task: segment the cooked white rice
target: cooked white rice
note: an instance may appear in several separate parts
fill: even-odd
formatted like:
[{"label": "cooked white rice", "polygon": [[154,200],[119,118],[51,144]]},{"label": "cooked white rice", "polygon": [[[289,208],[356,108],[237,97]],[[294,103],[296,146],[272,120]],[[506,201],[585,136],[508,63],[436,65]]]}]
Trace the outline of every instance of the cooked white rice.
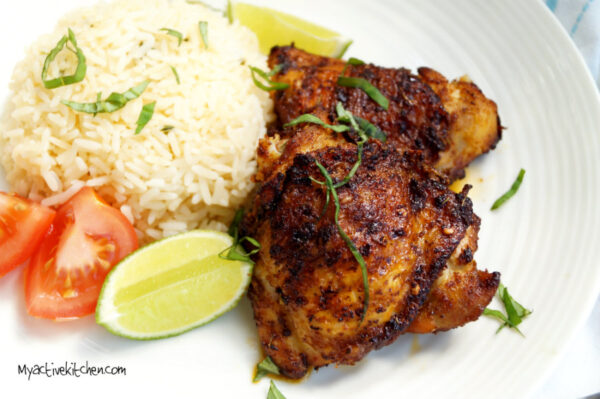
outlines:
[{"label": "cooked white rice", "polygon": [[[202,6],[181,1],[153,0],[123,0],[71,12],[61,20],[52,34],[41,37],[28,49],[25,59],[16,66],[12,77],[10,102],[0,124],[0,159],[12,189],[21,195],[40,200],[47,205],[57,205],[66,201],[84,185],[92,186],[109,202],[119,208],[134,224],[144,242],[196,228],[214,228],[223,230],[253,187],[251,180],[256,168],[255,151],[258,139],[265,133],[265,126],[272,116],[272,105],[267,94],[253,85],[248,64],[266,69],[266,59],[259,51],[256,37],[251,31]],[[50,90],[44,88],[41,77],[44,58],[70,27],[74,31],[78,44],[87,59],[87,72],[83,82]],[[94,102],[100,91],[104,99],[112,92],[123,92],[147,79],[152,81],[141,97],[131,101],[118,111],[94,116],[74,111],[60,102],[64,99],[80,102]],[[73,71],[77,61],[73,54],[63,50],[49,69],[49,78]],[[143,105],[156,100],[155,114],[139,135],[135,135],[136,123]],[[198,21],[208,21],[208,49],[203,47]],[[185,39],[179,47],[176,38],[165,33],[161,28],[169,28],[182,32]],[[177,70],[182,84],[177,84],[172,67]],[[169,132],[160,131],[164,126],[174,126]]]}]

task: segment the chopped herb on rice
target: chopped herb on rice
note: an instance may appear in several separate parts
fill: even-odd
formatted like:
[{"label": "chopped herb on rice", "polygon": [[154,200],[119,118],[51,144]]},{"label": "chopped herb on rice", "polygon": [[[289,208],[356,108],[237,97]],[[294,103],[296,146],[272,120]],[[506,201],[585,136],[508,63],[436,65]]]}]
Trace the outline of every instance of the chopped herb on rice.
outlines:
[{"label": "chopped herb on rice", "polygon": [[[50,205],[60,204],[85,183],[91,184],[116,207],[125,210],[139,231],[142,243],[193,228],[214,228],[226,231],[235,211],[253,187],[251,176],[256,171],[255,150],[257,141],[265,132],[265,125],[272,117],[272,104],[268,94],[255,87],[247,67],[236,61],[243,57],[250,64],[266,70],[266,57],[260,53],[256,37],[246,28],[230,23],[220,14],[196,4],[188,4],[183,0],[168,2],[160,0],[129,0],[97,5],[91,9],[74,11],[61,20],[51,34],[39,38],[28,50],[25,58],[14,70],[8,111],[0,122],[0,164],[5,170],[10,187],[18,193],[40,199]],[[70,29],[76,33],[77,45],[85,54],[87,71],[83,80],[74,84],[43,90],[42,95],[37,94],[42,82],[40,77],[45,56]],[[110,113],[90,113],[78,112],[61,104],[61,99],[85,104],[114,93],[123,93],[145,79],[152,81],[138,98],[131,99],[127,105]],[[198,21],[206,22],[209,35],[191,35],[210,42],[208,51],[201,45],[178,45],[176,32],[198,32]],[[74,69],[73,57],[58,55],[47,67],[47,77],[59,76]],[[139,121],[141,107],[156,101],[157,105],[151,117],[152,128],[146,127],[136,136],[136,126],[143,126],[150,113]],[[177,46],[158,46],[156,34],[167,25]],[[174,72],[183,78],[178,85]],[[140,45],[131,48],[131,38]]]}]

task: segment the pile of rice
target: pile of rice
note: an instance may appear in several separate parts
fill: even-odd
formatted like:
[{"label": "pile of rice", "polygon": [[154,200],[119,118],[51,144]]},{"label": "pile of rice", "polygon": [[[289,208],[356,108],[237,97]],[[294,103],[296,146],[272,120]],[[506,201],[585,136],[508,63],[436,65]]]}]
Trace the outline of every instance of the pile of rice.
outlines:
[{"label": "pile of rice", "polygon": [[[13,191],[52,206],[65,202],[84,185],[93,187],[105,200],[120,209],[134,224],[143,243],[195,228],[211,228],[224,230],[253,187],[251,177],[256,170],[255,151],[258,140],[266,131],[265,125],[272,119],[272,104],[268,95],[253,85],[248,64],[266,70],[266,57],[259,52],[257,39],[251,31],[200,5],[183,1],[147,0],[124,0],[71,12],[61,20],[52,34],[41,37],[27,50],[25,59],[17,65],[12,76],[10,102],[0,122],[0,160]],[[72,29],[87,60],[87,72],[83,82],[50,90],[44,88],[41,78],[42,68],[46,56],[68,29]],[[103,100],[112,92],[124,92],[145,80],[152,82],[143,94],[116,112],[94,115],[74,111],[61,103],[62,99],[80,102],[94,102],[101,91]],[[78,61],[71,52],[63,50],[49,68],[49,78],[73,72]],[[155,114],[139,135],[135,135],[136,123],[143,105],[156,100]],[[200,20],[208,22],[208,48],[204,47],[198,24]],[[184,40],[179,47],[177,39],[160,29],[167,28],[182,32]],[[182,83],[177,83],[172,67],[176,69]],[[174,126],[170,131],[160,131],[166,126]]]}]

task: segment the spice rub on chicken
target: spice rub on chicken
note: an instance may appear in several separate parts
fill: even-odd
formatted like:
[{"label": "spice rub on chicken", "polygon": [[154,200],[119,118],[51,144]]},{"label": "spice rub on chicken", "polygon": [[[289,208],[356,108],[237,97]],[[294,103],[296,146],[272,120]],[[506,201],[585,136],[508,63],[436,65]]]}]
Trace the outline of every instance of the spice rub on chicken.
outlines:
[{"label": "spice rub on chicken", "polygon": [[258,240],[261,244],[249,293],[261,342],[265,351],[288,377],[299,378],[311,367],[320,367],[331,363],[353,364],[371,350],[392,343],[411,323],[426,299],[432,285],[469,228],[475,221],[470,200],[465,195],[450,192],[443,179],[437,177],[421,165],[420,154],[408,152],[400,153],[393,147],[371,140],[366,145],[360,167],[349,183],[337,189],[340,204],[339,223],[364,258],[368,270],[370,298],[366,314],[362,312],[365,298],[361,268],[339,233],[334,219],[335,207],[331,198],[327,205],[327,192],[315,180],[324,180],[314,161],[319,161],[330,173],[334,182],[342,181],[356,162],[357,146],[351,143],[298,154],[285,172],[276,174],[260,188],[251,211],[244,220],[242,231]]},{"label": "spice rub on chicken", "polygon": [[[453,94],[403,70],[385,69],[370,65],[346,66],[343,61],[312,55],[291,47],[275,47],[270,56],[271,67],[283,65],[274,80],[288,83],[290,88],[273,93],[278,120],[259,144],[257,182],[259,186],[241,226],[241,233],[256,238],[261,244],[249,293],[262,346],[285,375],[299,379],[311,368],[332,364],[353,364],[371,350],[390,344],[404,332],[429,333],[448,330],[477,319],[494,295],[499,283],[499,274],[478,270],[474,258],[480,221],[473,213],[471,201],[467,198],[468,186],[458,195],[448,189],[449,180],[459,176],[468,160],[492,148],[452,147],[459,138],[484,135],[477,118],[460,116],[467,114],[486,115],[495,120],[494,144],[499,138],[500,126],[494,104],[471,86],[468,91],[489,107],[485,109],[472,102],[459,100],[467,96],[467,87],[446,85],[454,90]],[[314,123],[286,124],[303,114],[310,114],[331,125],[340,124],[338,105],[379,128],[388,136],[386,144],[370,138],[360,152],[356,128],[340,133]],[[387,111],[379,106],[359,88],[339,87],[336,80],[342,74],[357,74],[371,82],[390,101]],[[343,231],[364,261],[364,269],[342,235]],[[330,175],[338,198],[324,184],[324,171]],[[366,271],[367,287],[362,275]]]},{"label": "spice rub on chicken", "polygon": [[[464,168],[476,158],[494,148],[501,137],[502,130],[496,104],[485,96],[477,86],[466,78],[450,82],[439,73],[429,68],[420,68],[417,76],[406,69],[383,68],[371,64],[349,65],[342,60],[314,55],[291,46],[273,47],[269,59],[270,68],[281,65],[281,71],[275,76],[276,80],[291,85],[288,89],[274,92],[274,105],[280,126],[303,114],[309,113],[330,120],[335,119],[335,107],[338,102],[355,115],[368,120],[386,133],[390,143],[402,149],[420,150],[426,161],[451,180],[464,176]],[[337,80],[343,71],[345,76],[363,78],[378,88],[389,101],[389,108],[385,110],[372,101],[363,91],[338,85]]]}]

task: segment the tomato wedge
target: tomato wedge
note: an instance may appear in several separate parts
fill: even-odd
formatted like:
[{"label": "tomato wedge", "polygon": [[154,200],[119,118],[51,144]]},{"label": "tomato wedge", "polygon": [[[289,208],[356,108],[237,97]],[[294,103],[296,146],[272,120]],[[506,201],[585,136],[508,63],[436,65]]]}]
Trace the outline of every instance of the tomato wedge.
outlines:
[{"label": "tomato wedge", "polygon": [[17,267],[31,257],[46,233],[55,216],[55,212],[51,209],[36,203],[16,196],[3,193],[0,192],[0,277]]},{"label": "tomato wedge", "polygon": [[90,187],[85,187],[58,209],[56,218],[38,250],[33,256],[25,273],[25,294],[27,310],[30,315],[50,319],[72,318],[85,316],[94,312],[101,287],[107,274],[116,263],[138,248],[138,240],[133,227],[123,214],[107,204]]}]

